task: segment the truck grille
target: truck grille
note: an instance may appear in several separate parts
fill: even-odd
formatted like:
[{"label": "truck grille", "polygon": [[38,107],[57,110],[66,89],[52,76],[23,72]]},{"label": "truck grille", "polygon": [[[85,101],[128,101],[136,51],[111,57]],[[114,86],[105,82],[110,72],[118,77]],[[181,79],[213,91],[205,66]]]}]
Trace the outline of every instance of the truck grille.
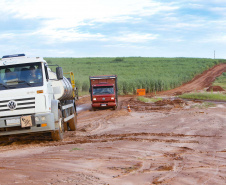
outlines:
[{"label": "truck grille", "polygon": [[0,101],[0,111],[11,111],[11,110],[8,105],[10,101],[11,101],[15,102],[15,108],[14,110],[32,109],[36,108],[35,107],[35,97],[31,97],[31,98],[18,99],[14,99],[8,100]]},{"label": "truck grille", "polygon": [[1,132],[12,131],[24,130],[28,130],[32,128],[29,128],[31,127],[23,128],[20,126],[16,126],[14,127],[10,127],[0,128],[0,134]]}]

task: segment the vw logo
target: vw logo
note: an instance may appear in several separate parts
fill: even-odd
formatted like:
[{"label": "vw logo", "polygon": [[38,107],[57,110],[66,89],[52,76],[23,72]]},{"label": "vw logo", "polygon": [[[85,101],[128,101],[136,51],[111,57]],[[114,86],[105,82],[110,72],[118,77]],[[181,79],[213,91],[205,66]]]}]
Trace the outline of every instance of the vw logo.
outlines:
[{"label": "vw logo", "polygon": [[16,109],[17,104],[16,103],[16,102],[12,100],[8,102],[8,105],[7,105],[10,110],[12,110]]},{"label": "vw logo", "polygon": [[105,98],[102,98],[102,100],[105,100]]}]

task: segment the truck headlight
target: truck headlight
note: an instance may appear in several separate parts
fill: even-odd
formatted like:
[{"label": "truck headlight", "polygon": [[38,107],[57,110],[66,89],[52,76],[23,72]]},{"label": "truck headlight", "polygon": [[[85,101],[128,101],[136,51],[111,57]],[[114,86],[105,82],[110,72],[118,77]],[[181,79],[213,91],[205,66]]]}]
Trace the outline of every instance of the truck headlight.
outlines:
[{"label": "truck headlight", "polygon": [[96,101],[96,98],[93,98],[93,101]]},{"label": "truck headlight", "polygon": [[46,117],[45,119],[45,116],[42,116],[41,119],[43,121],[45,121]]},{"label": "truck headlight", "polygon": [[40,121],[38,117],[35,117],[35,121],[38,122]]},{"label": "truck headlight", "polygon": [[111,97],[111,100],[114,100],[114,97]]}]

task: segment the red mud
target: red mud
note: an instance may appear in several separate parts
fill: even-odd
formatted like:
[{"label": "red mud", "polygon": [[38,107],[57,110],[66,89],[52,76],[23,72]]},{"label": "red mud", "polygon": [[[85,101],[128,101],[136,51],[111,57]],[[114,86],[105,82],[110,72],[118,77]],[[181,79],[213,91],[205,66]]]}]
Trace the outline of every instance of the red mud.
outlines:
[{"label": "red mud", "polygon": [[216,92],[221,91],[225,91],[222,87],[218,86],[211,86],[205,91],[212,92],[210,91]]}]

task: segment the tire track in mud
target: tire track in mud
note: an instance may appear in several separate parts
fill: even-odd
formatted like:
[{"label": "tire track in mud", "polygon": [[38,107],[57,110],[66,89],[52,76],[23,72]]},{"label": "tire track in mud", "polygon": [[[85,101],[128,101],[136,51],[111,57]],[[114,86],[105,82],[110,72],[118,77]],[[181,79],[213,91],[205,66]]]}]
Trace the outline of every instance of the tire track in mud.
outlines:
[{"label": "tire track in mud", "polygon": [[190,153],[194,150],[186,147],[179,147],[179,149],[178,150],[173,152],[173,153],[168,152],[163,154],[162,156],[158,156],[156,160],[152,159],[147,160],[149,159],[139,160],[138,159],[136,168],[134,168],[134,165],[128,168],[131,169],[135,169],[133,170],[132,170],[128,173],[124,173],[124,167],[113,167],[112,170],[121,170],[121,174],[115,177],[115,178],[119,178],[123,176],[127,176],[129,179],[131,175],[136,174],[150,174],[150,176],[154,176],[153,177],[152,181],[148,184],[168,184],[168,182],[172,179],[176,178],[180,173],[183,169],[185,164],[183,162],[184,158],[180,156],[186,153]]},{"label": "tire track in mud", "polygon": [[[69,141],[66,141],[58,143],[50,143],[49,146],[54,145],[60,145],[75,144],[94,143],[112,142],[117,141],[121,141],[128,140],[126,141],[146,142],[154,142],[173,143],[194,143],[198,144],[200,142],[196,140],[193,139],[198,138],[209,138],[213,137],[216,138],[221,137],[221,136],[191,135],[180,134],[170,133],[147,133],[141,132],[143,133],[134,133],[116,134],[88,135],[83,137],[79,136]],[[145,138],[147,137],[156,137],[154,138]],[[187,139],[191,138],[190,139],[190,140]],[[187,140],[182,140],[185,139]]]},{"label": "tire track in mud", "polygon": [[[175,179],[180,173],[184,174],[182,176],[188,173],[192,173],[194,174],[198,170],[203,173],[202,175],[198,175],[198,180],[197,178],[196,184],[201,184],[203,185],[208,184],[212,184],[211,180],[218,176],[222,169],[226,169],[226,165],[221,164],[221,166],[219,161],[216,162],[217,158],[219,158],[220,157],[216,155],[216,151],[212,152],[211,156],[207,150],[207,152],[196,150],[191,149],[186,147],[179,147],[178,151],[174,151],[173,153],[166,153],[163,155],[167,158],[168,157],[170,161],[174,161],[174,165],[171,166],[173,166],[171,170],[169,170],[167,174],[161,174],[159,175],[155,178],[154,179],[152,183],[155,184],[173,184],[175,183]],[[196,156],[195,158],[189,158],[189,162],[185,162],[183,158],[188,159],[186,158],[191,155]],[[201,162],[198,158],[196,161],[196,157],[201,159],[204,157],[208,157],[207,161],[203,161]],[[180,183],[183,184],[183,181]],[[177,164],[175,164],[176,160]],[[164,165],[162,168],[164,169]]]},{"label": "tire track in mud", "polygon": [[[162,158],[163,161],[170,161],[168,162],[162,163],[162,164],[158,162],[154,165],[157,167],[151,167],[153,168],[145,171],[148,173],[155,173],[156,175],[151,183],[152,184],[174,184],[177,177],[178,176],[185,175],[187,170],[189,171],[186,173],[192,173],[192,170],[197,169],[212,169],[214,168],[210,166],[216,166],[210,163],[208,168],[205,168],[204,166],[187,168],[186,165],[189,165],[185,162],[187,157],[187,156],[196,153],[196,155],[200,154],[199,158],[200,157],[202,157],[203,153],[203,152],[196,151],[192,149],[185,147],[179,147],[177,151],[175,151],[172,153],[168,152],[164,154],[163,153],[164,158]],[[212,175],[206,179],[206,176],[199,176],[199,178],[197,184],[205,184],[212,179],[218,174],[219,168],[217,164],[216,170],[213,175]],[[194,163],[194,161],[189,161],[189,163]],[[178,184],[183,184],[183,181],[180,183]],[[215,157],[213,155],[213,161]],[[161,157],[160,159],[159,157],[159,161],[161,161]]]}]

